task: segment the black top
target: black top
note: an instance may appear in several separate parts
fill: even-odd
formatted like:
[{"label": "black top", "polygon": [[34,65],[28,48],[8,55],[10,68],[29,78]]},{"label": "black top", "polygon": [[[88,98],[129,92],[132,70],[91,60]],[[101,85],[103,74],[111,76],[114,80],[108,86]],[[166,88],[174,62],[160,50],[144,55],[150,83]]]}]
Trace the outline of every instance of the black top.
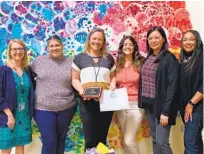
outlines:
[{"label": "black top", "polygon": [[[179,86],[178,88],[179,82],[179,64],[176,58],[173,54],[168,51],[162,51],[162,53],[160,54],[155,62],[159,63],[156,73],[156,80],[155,84],[156,94],[154,99],[148,98],[141,96],[141,92],[142,88],[141,83],[142,79],[140,74],[139,85],[139,87],[138,104],[140,108],[150,108],[154,109],[154,113],[155,117],[159,119],[158,121],[159,123],[161,114],[168,116],[169,116],[169,125],[175,124],[175,121],[179,106],[179,90]],[[153,100],[153,103],[148,102]]]},{"label": "black top", "polygon": [[[203,93],[203,53],[201,53],[195,63],[193,67],[191,72],[187,72],[187,74],[184,70],[184,68],[187,64],[188,63],[184,63],[180,64],[180,99],[181,107],[180,109],[182,113],[184,113],[185,107],[190,99],[194,96],[197,91],[198,91],[201,93]],[[195,105],[194,106],[193,113],[195,113],[196,112],[198,114],[203,115],[203,99],[202,99]]]}]

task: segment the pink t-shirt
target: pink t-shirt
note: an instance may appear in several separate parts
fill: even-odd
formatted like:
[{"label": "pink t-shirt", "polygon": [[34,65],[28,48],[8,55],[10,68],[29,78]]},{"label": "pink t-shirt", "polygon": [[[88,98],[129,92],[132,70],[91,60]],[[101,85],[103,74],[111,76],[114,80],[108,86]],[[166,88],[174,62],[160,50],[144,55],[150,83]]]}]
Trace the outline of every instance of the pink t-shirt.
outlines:
[{"label": "pink t-shirt", "polygon": [[135,68],[134,68],[132,64],[130,67],[124,68],[120,70],[120,71],[116,73],[116,84],[117,88],[121,88],[125,87],[127,88],[128,96],[129,101],[138,101],[138,92],[139,78],[139,74]]}]

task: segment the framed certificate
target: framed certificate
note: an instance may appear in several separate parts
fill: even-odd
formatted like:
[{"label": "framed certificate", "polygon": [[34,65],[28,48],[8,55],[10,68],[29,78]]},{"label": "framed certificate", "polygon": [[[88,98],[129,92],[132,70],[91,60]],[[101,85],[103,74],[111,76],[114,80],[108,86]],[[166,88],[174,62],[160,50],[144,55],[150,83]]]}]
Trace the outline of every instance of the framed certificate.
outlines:
[{"label": "framed certificate", "polygon": [[83,97],[87,98],[85,97],[90,98],[100,98],[101,96],[102,91],[102,87],[88,87],[86,88],[85,88],[83,96]]}]

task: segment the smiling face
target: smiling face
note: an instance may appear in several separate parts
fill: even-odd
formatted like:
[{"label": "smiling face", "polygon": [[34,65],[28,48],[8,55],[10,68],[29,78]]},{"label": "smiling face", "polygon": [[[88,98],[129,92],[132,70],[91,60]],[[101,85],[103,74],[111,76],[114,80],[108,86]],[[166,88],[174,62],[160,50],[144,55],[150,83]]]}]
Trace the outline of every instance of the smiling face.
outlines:
[{"label": "smiling face", "polygon": [[165,40],[160,33],[161,32],[155,31],[153,31],[149,36],[147,39],[148,39],[148,43],[150,48],[152,49],[154,53],[159,53],[162,48],[163,44],[164,44]]},{"label": "smiling face", "polygon": [[196,39],[194,35],[192,34],[194,33],[188,32],[184,34],[182,41],[182,45],[183,49],[187,52],[193,52],[194,48],[195,50],[196,44]]},{"label": "smiling face", "polygon": [[100,52],[104,44],[104,34],[101,32],[96,31],[96,32],[93,33],[90,37],[89,43],[90,49],[91,51],[96,52]]},{"label": "smiling face", "polygon": [[122,50],[125,55],[132,55],[134,51],[134,46],[133,42],[129,39],[126,39],[123,44],[123,46]]},{"label": "smiling face", "polygon": [[16,42],[12,42],[11,44],[10,51],[10,59],[13,60],[18,61],[22,61],[25,55],[25,47],[20,44]]},{"label": "smiling face", "polygon": [[52,58],[61,58],[63,55],[63,46],[61,42],[55,39],[51,39],[50,41],[49,39],[48,45],[48,49],[49,53]]}]

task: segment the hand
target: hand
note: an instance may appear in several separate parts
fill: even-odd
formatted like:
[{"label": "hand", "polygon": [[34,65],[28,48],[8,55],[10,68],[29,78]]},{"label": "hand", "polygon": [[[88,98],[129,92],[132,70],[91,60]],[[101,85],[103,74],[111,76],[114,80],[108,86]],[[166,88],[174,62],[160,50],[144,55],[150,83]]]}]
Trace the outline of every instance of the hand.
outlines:
[{"label": "hand", "polygon": [[193,105],[189,104],[187,104],[185,108],[185,110],[184,121],[187,122],[190,120],[192,121],[192,115],[193,109]]},{"label": "hand", "polygon": [[168,125],[168,121],[169,117],[162,114],[161,113],[160,120],[160,125],[164,127],[164,126]]},{"label": "hand", "polygon": [[84,88],[82,88],[79,90],[79,93],[82,97],[84,94]]},{"label": "hand", "polygon": [[111,83],[109,87],[110,90],[115,90],[116,89],[116,85],[113,83]]},{"label": "hand", "polygon": [[10,129],[13,129],[15,125],[15,119],[13,115],[9,115],[8,117],[8,121],[7,124]]}]

